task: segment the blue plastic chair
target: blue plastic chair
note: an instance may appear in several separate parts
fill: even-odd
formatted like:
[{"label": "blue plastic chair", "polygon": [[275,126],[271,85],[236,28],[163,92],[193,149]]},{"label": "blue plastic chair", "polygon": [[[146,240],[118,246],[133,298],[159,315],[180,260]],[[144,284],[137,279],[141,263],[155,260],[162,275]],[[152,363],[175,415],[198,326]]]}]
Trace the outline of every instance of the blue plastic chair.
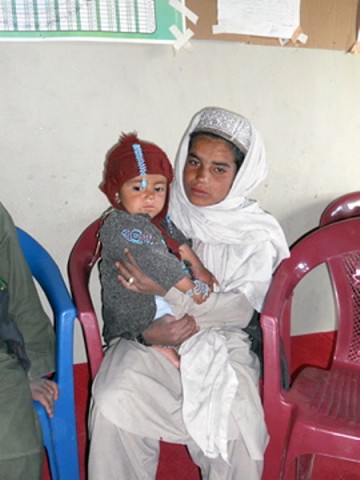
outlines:
[{"label": "blue plastic chair", "polygon": [[17,228],[20,244],[33,276],[44,292],[53,312],[56,335],[56,356],[55,360],[56,370],[54,379],[59,387],[59,397],[54,406],[54,418],[49,418],[43,406],[38,402],[34,401],[34,406],[38,414],[42,430],[44,444],[47,454],[53,480],[76,480],[80,479],[76,423],[74,389],[73,364],[73,341],[74,323],[76,316],[76,310],[70,296],[59,269],[52,257],[34,238],[21,229]]}]

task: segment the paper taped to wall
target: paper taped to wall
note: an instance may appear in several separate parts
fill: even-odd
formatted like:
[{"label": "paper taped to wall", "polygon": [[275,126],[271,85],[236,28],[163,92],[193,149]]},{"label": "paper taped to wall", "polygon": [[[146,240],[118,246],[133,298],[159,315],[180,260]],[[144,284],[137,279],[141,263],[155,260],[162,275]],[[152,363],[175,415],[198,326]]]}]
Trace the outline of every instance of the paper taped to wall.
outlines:
[{"label": "paper taped to wall", "polygon": [[118,40],[127,41],[173,43],[175,38],[169,29],[170,25],[176,25],[179,31],[185,32],[185,22],[183,14],[163,0],[4,0],[0,0],[0,39],[36,39],[40,38],[67,39]]},{"label": "paper taped to wall", "polygon": [[213,26],[213,34],[225,33],[229,33],[245,35],[252,35],[287,39],[291,39],[294,32],[300,24],[300,0],[218,0],[217,4],[218,18],[218,24]]}]

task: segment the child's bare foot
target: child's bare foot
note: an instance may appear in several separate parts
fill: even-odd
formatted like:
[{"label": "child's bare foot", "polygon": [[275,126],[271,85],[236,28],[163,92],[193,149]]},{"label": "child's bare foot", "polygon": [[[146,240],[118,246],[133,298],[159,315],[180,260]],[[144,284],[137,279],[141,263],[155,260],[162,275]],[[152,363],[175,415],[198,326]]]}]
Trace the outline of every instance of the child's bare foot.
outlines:
[{"label": "child's bare foot", "polygon": [[160,353],[164,356],[172,363],[173,363],[176,368],[179,369],[180,365],[180,358],[176,351],[173,347],[170,347],[158,345],[153,345],[152,348],[154,348]]}]

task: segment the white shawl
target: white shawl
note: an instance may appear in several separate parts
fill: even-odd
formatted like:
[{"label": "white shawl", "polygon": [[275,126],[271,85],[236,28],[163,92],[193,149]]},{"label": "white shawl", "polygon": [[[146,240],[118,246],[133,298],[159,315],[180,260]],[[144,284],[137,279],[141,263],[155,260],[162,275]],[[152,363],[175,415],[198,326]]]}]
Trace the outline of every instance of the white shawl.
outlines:
[{"label": "white shawl", "polygon": [[[270,283],[273,272],[282,259],[290,255],[283,231],[275,218],[261,209],[256,202],[245,197],[255,189],[266,176],[267,172],[265,149],[261,138],[257,131],[252,127],[249,133],[249,149],[233,183],[231,190],[225,199],[219,203],[208,207],[198,207],[191,204],[188,200],[183,187],[183,172],[188,153],[189,135],[197,126],[202,113],[210,109],[205,109],[196,114],[182,140],[175,165],[175,179],[171,189],[170,214],[174,222],[187,237],[192,239],[194,250],[206,266],[220,282],[219,291],[240,291],[246,295],[249,301],[256,310],[260,311],[265,296]],[[236,140],[236,130],[232,138]]]}]

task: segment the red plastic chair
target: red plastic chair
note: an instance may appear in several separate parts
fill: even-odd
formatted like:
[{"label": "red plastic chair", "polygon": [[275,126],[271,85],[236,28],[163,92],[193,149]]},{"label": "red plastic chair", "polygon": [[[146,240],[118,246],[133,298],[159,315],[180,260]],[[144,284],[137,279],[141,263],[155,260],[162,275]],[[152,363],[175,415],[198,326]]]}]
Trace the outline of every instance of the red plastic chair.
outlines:
[{"label": "red plastic chair", "polygon": [[320,218],[320,227],[336,221],[351,217],[360,216],[360,191],[355,191],[341,196],[330,202],[324,210]]},{"label": "red plastic chair", "polygon": [[[360,463],[360,217],[355,217],[321,227],[303,236],[291,249],[291,256],[282,262],[275,273],[265,301],[261,317],[264,345],[264,410],[270,436],[270,442],[266,453],[263,479],[270,480],[299,478],[303,480],[311,478],[314,455],[322,455]],[[312,270],[324,262],[327,266],[333,289],[338,322],[338,332],[331,365],[328,370],[305,366],[293,381],[288,390],[282,387],[280,367],[280,351],[282,347],[290,364],[291,353],[290,344],[291,304],[295,287]]]},{"label": "red plastic chair", "polygon": [[85,345],[90,371],[91,378],[93,380],[99,368],[104,355],[101,335],[97,318],[89,290],[89,282],[92,269],[100,257],[100,251],[97,233],[98,233],[101,222],[101,217],[86,228],[82,233],[76,242],[70,254],[68,262],[68,273],[70,286],[72,295],[77,311],[77,316],[80,322],[85,341]]}]

